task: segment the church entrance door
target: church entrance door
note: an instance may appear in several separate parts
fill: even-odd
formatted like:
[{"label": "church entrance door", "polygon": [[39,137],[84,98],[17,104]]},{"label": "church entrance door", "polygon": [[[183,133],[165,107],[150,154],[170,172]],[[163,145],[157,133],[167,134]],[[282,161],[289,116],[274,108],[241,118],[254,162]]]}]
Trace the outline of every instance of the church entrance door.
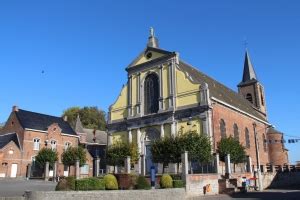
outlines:
[{"label": "church entrance door", "polygon": [[145,147],[144,145],[145,159],[145,170],[146,174],[150,174],[151,166],[154,166],[157,172],[157,168],[158,164],[157,163],[153,163],[152,159],[151,148],[151,141],[153,141],[157,139],[159,139],[160,135],[159,131],[157,129],[153,128],[147,128],[146,131],[146,133],[144,141]]}]

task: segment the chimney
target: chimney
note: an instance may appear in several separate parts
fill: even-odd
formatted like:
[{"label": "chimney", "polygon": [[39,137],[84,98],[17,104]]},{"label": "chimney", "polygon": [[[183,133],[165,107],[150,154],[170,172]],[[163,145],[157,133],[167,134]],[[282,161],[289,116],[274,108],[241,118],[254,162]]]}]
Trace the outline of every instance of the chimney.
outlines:
[{"label": "chimney", "polygon": [[63,118],[63,120],[67,122],[68,118],[66,114]]},{"label": "chimney", "polygon": [[14,105],[12,108],[13,113],[14,112],[18,112],[19,110],[18,106]]}]

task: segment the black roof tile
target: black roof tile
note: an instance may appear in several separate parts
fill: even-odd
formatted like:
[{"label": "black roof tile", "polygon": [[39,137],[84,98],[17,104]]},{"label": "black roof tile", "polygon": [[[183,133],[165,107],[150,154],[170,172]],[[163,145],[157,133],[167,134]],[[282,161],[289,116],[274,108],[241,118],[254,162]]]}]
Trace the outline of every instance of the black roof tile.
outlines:
[{"label": "black roof tile", "polygon": [[15,133],[7,133],[9,134],[0,135],[0,149],[1,149],[11,141],[15,142],[15,143],[18,147],[19,149],[20,147],[20,146],[17,134]]},{"label": "black roof tile", "polygon": [[62,133],[72,135],[77,135],[68,122],[64,121],[63,118],[44,114],[38,113],[33,112],[20,109],[17,111],[15,111],[16,115],[20,122],[23,128],[35,129],[36,130],[47,131],[49,126],[54,123],[57,123],[60,128],[62,129]]}]

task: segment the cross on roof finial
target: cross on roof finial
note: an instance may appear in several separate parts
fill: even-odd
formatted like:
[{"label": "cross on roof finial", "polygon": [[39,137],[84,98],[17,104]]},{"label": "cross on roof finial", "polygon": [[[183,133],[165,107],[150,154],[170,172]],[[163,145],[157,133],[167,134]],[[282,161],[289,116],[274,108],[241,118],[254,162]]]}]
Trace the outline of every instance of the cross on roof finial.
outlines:
[{"label": "cross on roof finial", "polygon": [[153,27],[150,27],[150,37],[154,37],[154,31]]},{"label": "cross on roof finial", "polygon": [[248,42],[246,36],[244,39],[244,44],[246,50],[248,46]]}]

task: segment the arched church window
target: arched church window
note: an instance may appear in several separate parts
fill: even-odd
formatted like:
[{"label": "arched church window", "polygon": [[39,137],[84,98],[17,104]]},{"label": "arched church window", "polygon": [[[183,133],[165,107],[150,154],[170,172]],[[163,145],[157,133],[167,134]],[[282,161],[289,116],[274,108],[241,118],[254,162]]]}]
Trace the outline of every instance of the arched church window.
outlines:
[{"label": "arched church window", "polygon": [[234,138],[237,140],[239,140],[239,132],[237,124],[234,124],[233,128],[234,130]]},{"label": "arched church window", "polygon": [[245,128],[245,138],[246,148],[250,148],[250,137],[248,128]]},{"label": "arched church window", "polygon": [[145,97],[144,102],[145,106],[144,113],[146,114],[157,113],[157,112],[159,108],[159,80],[157,75],[153,73],[151,74],[150,74],[146,77],[144,85],[144,91]]},{"label": "arched church window", "polygon": [[265,153],[267,150],[267,142],[265,134],[262,135],[263,142],[263,146]]},{"label": "arched church window", "polygon": [[249,92],[246,96],[246,98],[249,102],[253,103],[253,99],[251,94]]},{"label": "arched church window", "polygon": [[226,138],[226,125],[224,120],[222,118],[220,121],[220,128],[221,138]]}]

